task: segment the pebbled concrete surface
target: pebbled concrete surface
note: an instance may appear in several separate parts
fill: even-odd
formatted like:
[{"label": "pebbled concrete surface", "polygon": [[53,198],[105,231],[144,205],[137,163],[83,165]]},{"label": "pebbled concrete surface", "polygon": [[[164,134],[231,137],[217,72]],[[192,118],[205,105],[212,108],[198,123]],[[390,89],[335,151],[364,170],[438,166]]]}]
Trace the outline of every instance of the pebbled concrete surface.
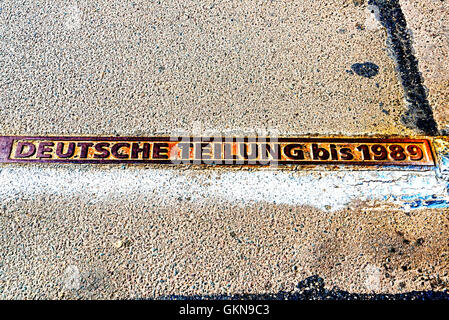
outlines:
[{"label": "pebbled concrete surface", "polygon": [[194,204],[182,198],[177,201],[176,210],[156,196],[135,195],[116,200],[96,202],[83,196],[61,197],[54,201],[43,195],[29,200],[24,199],[4,208],[0,217],[2,224],[2,298],[155,298],[168,295],[218,295],[275,293],[279,291],[293,292],[297,284],[308,277],[318,274],[326,280],[326,288],[337,288],[354,293],[403,293],[415,290],[444,291],[448,285],[447,267],[449,214],[438,210],[415,210],[408,213],[379,203],[355,203],[343,210],[328,212],[308,207],[259,203],[251,206],[231,206],[222,201]]},{"label": "pebbled concrete surface", "polygon": [[[297,284],[321,276],[319,287],[334,292],[344,291],[360,294],[393,294],[430,290],[440,297],[448,290],[449,213],[446,207],[448,184],[432,171],[418,172],[343,172],[207,169],[124,166],[1,165],[0,176],[0,299],[157,298],[176,296],[232,296],[236,294],[294,293]],[[151,2],[145,1],[5,1],[0,6],[0,135],[64,134],[147,135],[172,132],[231,134],[267,132],[285,135],[317,134],[326,135],[418,134],[417,130],[405,127],[400,118],[407,108],[391,50],[386,46],[387,34],[363,0],[258,2],[216,1]],[[430,85],[445,78],[427,70],[423,75],[440,130],[445,125],[444,88]],[[415,1],[403,9],[414,34],[419,67],[437,71],[438,59],[422,62],[419,28],[428,29],[412,15]],[[437,30],[440,23],[428,23]]]},{"label": "pebbled concrete surface", "polygon": [[[156,2],[138,1],[90,1],[79,3],[72,1],[26,2],[4,1],[0,15],[2,56],[0,134],[100,134],[145,135],[171,132],[178,129],[189,130],[198,122],[214,131],[268,129],[276,130],[283,134],[368,134],[385,133],[406,135],[414,132],[403,126],[399,119],[405,108],[401,88],[394,70],[394,63],[387,55],[385,33],[382,29],[372,30],[364,27],[369,14],[362,5],[356,5],[351,1],[338,0],[329,2],[305,1],[257,2],[173,1]],[[378,75],[369,78],[351,72],[352,64],[371,62],[378,67]]]}]

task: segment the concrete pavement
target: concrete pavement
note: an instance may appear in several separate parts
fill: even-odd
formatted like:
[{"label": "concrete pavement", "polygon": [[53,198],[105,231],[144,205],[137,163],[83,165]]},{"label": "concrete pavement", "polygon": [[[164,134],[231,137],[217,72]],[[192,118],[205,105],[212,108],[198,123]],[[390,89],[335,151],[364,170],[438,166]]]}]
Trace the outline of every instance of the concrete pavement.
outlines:
[{"label": "concrete pavement", "polygon": [[[419,7],[416,1],[206,1],[160,2],[138,1],[2,1],[0,12],[0,135],[100,135],[141,136],[164,135],[272,135],[422,136],[429,124],[433,121],[440,134],[447,130],[447,75],[443,67],[448,44],[445,29],[447,3],[431,1],[432,7]],[[0,293],[1,299],[158,298],[174,295],[221,295],[295,292],[295,286],[310,276],[322,276],[326,287],[362,294],[401,293],[430,290],[441,292],[448,289],[449,219],[448,183],[437,170],[366,170],[315,168],[311,170],[143,165],[1,164],[0,171]],[[382,3],[402,12],[413,35],[408,42],[416,52],[400,61],[385,20],[379,21]],[[405,85],[410,69],[401,64],[415,60],[424,80]],[[427,87],[429,95],[424,102],[421,98]]]}]

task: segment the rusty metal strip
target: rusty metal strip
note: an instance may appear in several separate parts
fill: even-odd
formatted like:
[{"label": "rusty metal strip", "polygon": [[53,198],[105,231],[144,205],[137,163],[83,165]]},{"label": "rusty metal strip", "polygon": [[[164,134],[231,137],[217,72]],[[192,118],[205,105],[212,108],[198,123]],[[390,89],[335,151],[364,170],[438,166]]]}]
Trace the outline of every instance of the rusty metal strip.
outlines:
[{"label": "rusty metal strip", "polygon": [[409,166],[426,167],[435,165],[435,160],[429,139],[393,138],[384,139],[380,138],[294,138],[246,137],[242,138],[218,137],[72,137],[68,136],[56,137],[32,136],[1,136],[0,141],[0,162],[7,163],[35,162],[42,163],[89,163],[93,164],[110,163],[139,163],[184,164],[233,165],[307,165],[336,164],[373,166]]}]

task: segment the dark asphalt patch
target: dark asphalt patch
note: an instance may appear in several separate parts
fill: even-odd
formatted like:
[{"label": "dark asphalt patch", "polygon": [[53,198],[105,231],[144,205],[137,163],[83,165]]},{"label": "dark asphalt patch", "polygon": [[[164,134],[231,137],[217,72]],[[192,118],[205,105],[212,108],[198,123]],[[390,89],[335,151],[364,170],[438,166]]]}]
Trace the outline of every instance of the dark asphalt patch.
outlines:
[{"label": "dark asphalt patch", "polygon": [[314,275],[300,282],[294,292],[281,291],[277,293],[269,294],[247,294],[225,295],[200,295],[188,296],[172,295],[159,298],[161,300],[383,300],[385,301],[392,300],[449,300],[449,293],[446,291],[416,291],[394,294],[364,294],[352,293],[336,288],[330,290],[325,288],[325,281],[321,277]]},{"label": "dark asphalt patch", "polygon": [[379,66],[371,62],[366,62],[364,63],[356,63],[351,66],[351,68],[357,75],[368,78],[371,78],[375,76],[379,73]]},{"label": "dark asphalt patch", "polygon": [[377,9],[376,15],[382,25],[386,28],[388,36],[388,44],[392,52],[404,91],[404,95],[408,105],[408,109],[404,114],[401,119],[405,126],[412,129],[417,129],[427,135],[438,135],[438,130],[437,125],[434,119],[432,110],[427,99],[427,95],[418,66],[418,62],[413,53],[412,42],[405,18],[400,7],[398,0],[369,0],[367,3]]}]

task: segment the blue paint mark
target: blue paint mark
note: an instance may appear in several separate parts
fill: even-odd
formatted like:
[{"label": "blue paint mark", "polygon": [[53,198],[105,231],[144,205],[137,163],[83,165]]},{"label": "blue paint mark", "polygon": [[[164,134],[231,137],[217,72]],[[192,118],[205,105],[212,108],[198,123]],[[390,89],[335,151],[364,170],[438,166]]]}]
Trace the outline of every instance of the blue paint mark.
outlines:
[{"label": "blue paint mark", "polygon": [[449,206],[449,202],[445,200],[435,200],[433,201],[426,201],[426,203],[425,205],[429,208],[448,208]]},{"label": "blue paint mark", "polygon": [[425,196],[415,195],[406,195],[399,197],[403,200],[412,200],[416,199],[416,201],[423,201],[431,199],[435,199],[434,196],[430,195]]},{"label": "blue paint mark", "polygon": [[418,208],[422,206],[422,202],[421,200],[417,200],[417,201],[406,203],[407,204],[412,208]]},{"label": "blue paint mark", "polygon": [[[384,200],[388,200],[393,199],[394,201],[398,201],[403,202],[403,210],[407,206],[412,209],[416,209],[425,208],[434,209],[449,208],[449,197],[439,197],[436,195],[421,195],[413,195],[391,196],[383,196]],[[449,195],[449,183],[447,187]]]},{"label": "blue paint mark", "polygon": [[404,195],[406,196],[402,196],[401,199],[404,200],[412,200],[416,198],[416,195]]},{"label": "blue paint mark", "polygon": [[449,200],[443,199],[437,199],[429,200],[417,199],[417,200],[410,202],[406,202],[405,205],[407,205],[414,209],[423,208],[438,209],[445,208],[449,208]]},{"label": "blue paint mark", "polygon": [[[403,195],[399,196],[391,195],[384,195],[382,200],[388,201],[392,200],[402,202],[403,204],[402,208],[409,207],[407,208],[416,209],[425,208],[434,209],[449,208],[449,197],[433,195],[423,195],[416,194],[412,195]],[[447,186],[448,193],[449,195],[449,183]]]},{"label": "blue paint mark", "polygon": [[442,163],[442,165],[447,166],[449,166],[449,155],[445,156],[447,155],[443,156],[441,159]]}]

